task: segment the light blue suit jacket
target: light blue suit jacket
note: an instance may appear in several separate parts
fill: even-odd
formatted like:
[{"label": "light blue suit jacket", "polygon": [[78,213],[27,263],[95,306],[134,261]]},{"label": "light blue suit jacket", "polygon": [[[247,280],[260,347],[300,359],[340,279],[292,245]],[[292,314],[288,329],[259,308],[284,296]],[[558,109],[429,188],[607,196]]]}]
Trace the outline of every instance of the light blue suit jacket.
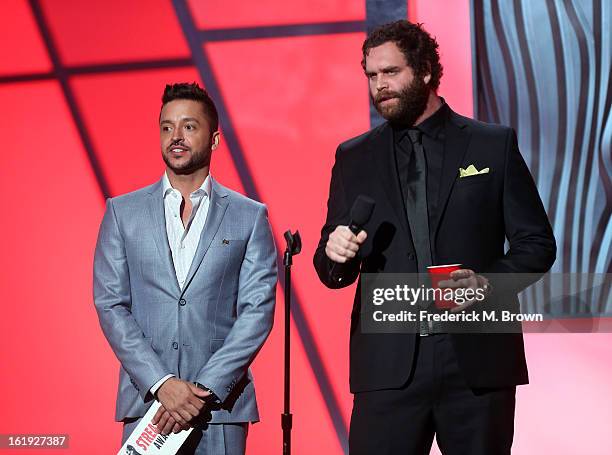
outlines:
[{"label": "light blue suit jacket", "polygon": [[108,200],[100,229],[94,260],[94,301],[102,329],[121,364],[115,420],[143,416],[153,398],[148,391],[161,378],[170,373],[185,380],[198,382],[210,388],[223,401],[223,408],[212,412],[212,423],[257,421],[259,417],[252,378],[248,368],[270,332],[273,321],[277,275],[276,252],[265,206],[224,187],[213,180],[208,216],[183,291],[179,288],[167,239],[163,201],[161,180],[151,186]]}]

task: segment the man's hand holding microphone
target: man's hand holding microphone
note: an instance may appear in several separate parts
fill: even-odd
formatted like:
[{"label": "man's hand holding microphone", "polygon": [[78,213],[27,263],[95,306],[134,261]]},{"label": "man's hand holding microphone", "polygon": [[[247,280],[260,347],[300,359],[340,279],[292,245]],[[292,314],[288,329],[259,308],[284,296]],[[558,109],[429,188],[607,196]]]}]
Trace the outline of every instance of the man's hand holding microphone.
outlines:
[{"label": "man's hand holding microphone", "polygon": [[336,263],[343,264],[349,261],[355,257],[359,249],[366,239],[368,235],[362,228],[370,219],[375,206],[375,201],[367,196],[359,195],[355,201],[350,212],[350,222],[348,226],[341,225],[337,226],[329,236],[325,249],[325,253],[330,260]]}]

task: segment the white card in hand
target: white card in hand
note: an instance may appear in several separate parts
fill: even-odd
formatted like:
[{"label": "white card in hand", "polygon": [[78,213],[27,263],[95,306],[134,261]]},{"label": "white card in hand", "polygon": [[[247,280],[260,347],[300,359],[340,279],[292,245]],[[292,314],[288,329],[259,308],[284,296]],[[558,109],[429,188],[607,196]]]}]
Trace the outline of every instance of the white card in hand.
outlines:
[{"label": "white card in hand", "polygon": [[183,430],[176,434],[172,433],[166,436],[159,434],[158,429],[151,422],[162,403],[155,400],[154,402],[118,453],[118,455],[142,455],[146,454],[165,455],[175,455],[193,429]]}]

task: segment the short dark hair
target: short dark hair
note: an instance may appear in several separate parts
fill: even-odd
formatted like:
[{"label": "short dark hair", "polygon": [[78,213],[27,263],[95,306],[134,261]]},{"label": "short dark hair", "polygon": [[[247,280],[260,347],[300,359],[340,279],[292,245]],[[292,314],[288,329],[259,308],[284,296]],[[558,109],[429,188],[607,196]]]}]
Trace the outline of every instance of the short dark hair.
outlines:
[{"label": "short dark hair", "polygon": [[201,103],[205,115],[210,123],[211,133],[218,131],[218,113],[215,105],[208,93],[195,82],[191,83],[178,83],[166,85],[162,98],[162,107],[169,102],[179,99],[193,100]]},{"label": "short dark hair", "polygon": [[413,70],[416,76],[422,77],[427,74],[431,74],[431,79],[428,84],[431,89],[438,90],[443,71],[438,51],[439,46],[436,40],[423,28],[421,23],[412,23],[406,20],[398,20],[378,27],[371,31],[364,42],[362,48],[363,57],[361,63],[365,70],[366,57],[371,49],[389,42],[395,43],[403,54],[407,63]]}]

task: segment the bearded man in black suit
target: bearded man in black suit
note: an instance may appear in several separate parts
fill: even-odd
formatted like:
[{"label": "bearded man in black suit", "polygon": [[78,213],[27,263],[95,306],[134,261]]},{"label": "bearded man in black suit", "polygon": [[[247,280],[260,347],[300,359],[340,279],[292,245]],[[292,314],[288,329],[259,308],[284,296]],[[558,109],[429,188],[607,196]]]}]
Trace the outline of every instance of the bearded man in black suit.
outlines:
[{"label": "bearded man in black suit", "polygon": [[[401,20],[375,29],[364,42],[362,66],[368,79],[372,103],[387,122],[338,146],[332,173],[327,217],[313,263],[322,282],[332,289],[350,285],[364,273],[427,273],[427,266],[458,263],[463,267],[452,273],[451,286],[482,291],[487,298],[476,305],[486,306],[496,299],[496,283],[485,277],[490,274],[543,274],[551,268],[556,256],[555,238],[533,179],[519,151],[515,132],[509,127],[482,123],[456,114],[437,93],[442,73],[437,43],[420,25]],[[448,333],[441,324],[418,324],[414,333],[367,333],[361,327],[361,299],[358,285],[352,316],[350,348],[350,385],[354,398],[349,441],[350,454],[428,454],[435,434],[442,453],[480,455],[509,454],[512,446],[516,385],[528,383],[522,333]],[[351,206],[361,193],[377,201],[372,217],[356,235],[349,228]],[[513,290],[509,305],[519,305],[515,295],[527,282]],[[509,249],[503,247],[507,238]]]}]

